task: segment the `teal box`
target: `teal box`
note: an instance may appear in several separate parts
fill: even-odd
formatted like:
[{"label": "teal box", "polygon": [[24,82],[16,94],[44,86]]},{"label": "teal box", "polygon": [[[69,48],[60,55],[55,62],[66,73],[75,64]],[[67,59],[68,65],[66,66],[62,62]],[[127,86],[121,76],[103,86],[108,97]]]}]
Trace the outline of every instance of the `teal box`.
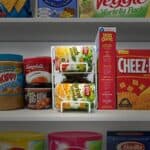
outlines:
[{"label": "teal box", "polygon": [[72,18],[77,17],[77,10],[78,12],[77,7],[77,0],[38,0],[38,14],[37,12],[38,17],[49,17],[66,18]]}]

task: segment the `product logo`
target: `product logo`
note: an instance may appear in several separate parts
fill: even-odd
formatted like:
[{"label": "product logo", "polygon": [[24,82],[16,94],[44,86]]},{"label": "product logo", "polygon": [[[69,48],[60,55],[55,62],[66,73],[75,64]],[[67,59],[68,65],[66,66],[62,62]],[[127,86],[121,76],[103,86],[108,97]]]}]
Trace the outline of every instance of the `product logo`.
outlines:
[{"label": "product logo", "polygon": [[122,142],[124,143],[120,143],[117,147],[117,150],[145,150],[145,148],[144,144],[137,142]]},{"label": "product logo", "polygon": [[45,3],[51,7],[53,7],[58,8],[63,7],[67,5],[73,1],[71,0],[43,0],[44,2]]},{"label": "product logo", "polygon": [[8,73],[1,73],[0,76],[0,84],[4,83],[9,82],[15,81],[17,76],[16,77],[16,73],[10,72],[6,72]]},{"label": "product logo", "polygon": [[140,5],[146,2],[148,0],[97,0],[96,4],[96,8],[99,9],[104,6],[107,6],[111,8],[126,7],[128,7],[134,5]]},{"label": "product logo", "polygon": [[118,61],[118,71],[121,73],[150,73],[150,58],[148,59],[140,58],[142,59],[138,58],[139,59],[133,58],[128,59],[130,58],[120,58]]},{"label": "product logo", "polygon": [[112,33],[103,33],[102,36],[101,41],[102,39],[102,42],[108,41],[112,42],[113,41],[113,37]]}]

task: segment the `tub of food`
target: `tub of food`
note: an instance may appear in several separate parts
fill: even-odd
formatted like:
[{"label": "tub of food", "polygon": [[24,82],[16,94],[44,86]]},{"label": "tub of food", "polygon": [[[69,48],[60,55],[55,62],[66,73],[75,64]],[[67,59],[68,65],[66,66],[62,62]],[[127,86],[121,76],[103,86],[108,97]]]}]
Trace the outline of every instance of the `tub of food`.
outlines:
[{"label": "tub of food", "polygon": [[28,132],[22,131],[24,132],[1,132],[0,135],[0,150],[45,150],[45,139],[44,135],[39,133],[33,132]]},{"label": "tub of food", "polygon": [[52,58],[44,56],[46,57],[39,57],[25,58],[24,61],[24,65],[25,79],[27,84],[34,83],[51,83],[51,59]]},{"label": "tub of food", "polygon": [[82,150],[102,150],[102,135],[99,133],[94,132],[78,131],[69,131],[65,132],[58,132],[50,133],[48,136],[48,142],[49,150]]},{"label": "tub of food", "polygon": [[25,89],[25,99],[27,107],[31,109],[46,109],[51,107],[52,105],[52,100],[51,85],[49,84],[30,84],[26,86]]},{"label": "tub of food", "polygon": [[24,106],[23,95],[23,64],[22,62],[23,58],[21,55],[9,54],[0,54],[0,110],[5,110],[12,109],[21,108]]}]

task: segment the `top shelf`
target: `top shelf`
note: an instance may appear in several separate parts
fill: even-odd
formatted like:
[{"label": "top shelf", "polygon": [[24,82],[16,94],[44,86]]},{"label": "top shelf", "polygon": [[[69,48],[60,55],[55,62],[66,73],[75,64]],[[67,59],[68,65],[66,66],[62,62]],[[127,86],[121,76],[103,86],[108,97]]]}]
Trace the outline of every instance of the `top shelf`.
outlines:
[{"label": "top shelf", "polygon": [[101,19],[93,18],[82,19],[80,18],[67,18],[69,19],[63,18],[65,19],[59,18],[0,18],[0,42],[94,42],[96,37],[98,27],[101,26],[105,26],[116,27],[117,29],[117,41],[120,42],[150,42],[150,19],[142,18],[99,18]]}]

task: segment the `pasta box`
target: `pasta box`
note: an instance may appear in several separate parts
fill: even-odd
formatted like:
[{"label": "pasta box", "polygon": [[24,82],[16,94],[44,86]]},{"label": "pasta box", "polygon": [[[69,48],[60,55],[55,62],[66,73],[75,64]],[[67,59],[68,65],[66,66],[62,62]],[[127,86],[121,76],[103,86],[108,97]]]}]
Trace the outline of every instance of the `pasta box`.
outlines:
[{"label": "pasta box", "polygon": [[37,16],[40,17],[51,17],[66,18],[70,18],[77,17],[77,0],[38,0],[37,9]]},{"label": "pasta box", "polygon": [[143,131],[138,132],[134,131],[136,132],[131,131],[127,132],[129,131],[112,131],[107,133],[107,150],[149,150],[150,148],[150,132],[141,132]]},{"label": "pasta box", "polygon": [[134,109],[139,110],[141,109],[146,110],[150,109],[150,50],[134,49],[126,50],[118,50],[117,53],[117,105],[118,109]]}]

